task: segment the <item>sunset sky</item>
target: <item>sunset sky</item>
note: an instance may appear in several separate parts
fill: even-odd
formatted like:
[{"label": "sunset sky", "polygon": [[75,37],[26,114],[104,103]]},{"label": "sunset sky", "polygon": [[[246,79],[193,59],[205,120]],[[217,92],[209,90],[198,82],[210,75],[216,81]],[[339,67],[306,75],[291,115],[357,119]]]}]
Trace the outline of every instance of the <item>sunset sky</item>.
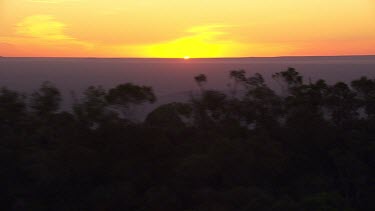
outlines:
[{"label": "sunset sky", "polygon": [[304,1],[298,0],[171,0],[0,0],[0,56],[90,57],[171,57],[175,58],[192,57],[236,57],[259,56],[316,55],[352,55],[375,54],[375,0],[327,0],[323,1],[311,0]]}]

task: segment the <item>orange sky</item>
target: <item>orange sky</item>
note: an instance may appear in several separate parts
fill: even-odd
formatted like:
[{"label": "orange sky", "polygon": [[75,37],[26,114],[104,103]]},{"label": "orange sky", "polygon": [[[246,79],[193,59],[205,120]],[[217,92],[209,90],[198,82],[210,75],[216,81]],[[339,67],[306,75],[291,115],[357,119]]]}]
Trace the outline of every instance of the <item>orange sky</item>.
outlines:
[{"label": "orange sky", "polygon": [[323,1],[277,0],[192,0],[185,1],[158,0],[0,0],[0,56],[53,56],[76,57],[169,57],[182,58],[186,56],[193,57],[235,57],[258,56],[315,55],[336,55],[375,54],[375,0],[327,0]]}]

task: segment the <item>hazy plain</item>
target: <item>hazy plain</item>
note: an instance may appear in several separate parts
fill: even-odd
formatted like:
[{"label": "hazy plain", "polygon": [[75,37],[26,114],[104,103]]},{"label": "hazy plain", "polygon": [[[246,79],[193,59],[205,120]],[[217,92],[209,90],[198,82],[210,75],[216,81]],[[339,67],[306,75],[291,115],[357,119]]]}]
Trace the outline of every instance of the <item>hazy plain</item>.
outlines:
[{"label": "hazy plain", "polygon": [[342,57],[289,57],[267,58],[242,58],[220,59],[192,59],[188,60],[178,59],[110,59],[88,58],[0,58],[0,85],[26,93],[32,93],[44,81],[49,81],[55,84],[64,94],[64,107],[71,103],[70,93],[73,91],[79,96],[85,88],[91,85],[101,85],[105,88],[110,88],[121,83],[130,82],[141,85],[152,86],[159,100],[157,104],[151,107],[144,107],[142,113],[162,103],[186,100],[189,92],[198,89],[192,77],[202,73],[207,75],[208,79],[207,88],[226,90],[230,81],[228,76],[230,70],[245,69],[250,75],[258,72],[264,75],[270,86],[277,89],[277,85],[271,79],[272,74],[292,67],[296,68],[307,80],[325,79],[328,83],[343,81],[347,82],[362,76],[375,78],[375,56],[344,56]]}]

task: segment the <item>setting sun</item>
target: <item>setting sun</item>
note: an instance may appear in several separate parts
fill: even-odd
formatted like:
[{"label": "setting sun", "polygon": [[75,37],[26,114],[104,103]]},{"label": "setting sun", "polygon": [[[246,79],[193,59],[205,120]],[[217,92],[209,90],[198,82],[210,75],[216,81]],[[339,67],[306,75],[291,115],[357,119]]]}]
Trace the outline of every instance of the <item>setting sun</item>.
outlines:
[{"label": "setting sun", "polygon": [[190,56],[184,56],[184,60],[189,60],[190,58]]},{"label": "setting sun", "polygon": [[[183,1],[150,0],[145,1],[89,0],[2,0],[0,4],[0,56],[42,56],[53,57],[57,56],[80,57],[140,57],[163,58],[183,58],[187,55],[192,58],[238,57],[261,56],[375,54],[375,10],[375,3],[371,0],[333,0],[324,2],[316,1],[285,0],[275,1],[252,0],[215,1],[211,0],[203,1],[199,0]],[[197,9],[202,12],[196,13]]]}]

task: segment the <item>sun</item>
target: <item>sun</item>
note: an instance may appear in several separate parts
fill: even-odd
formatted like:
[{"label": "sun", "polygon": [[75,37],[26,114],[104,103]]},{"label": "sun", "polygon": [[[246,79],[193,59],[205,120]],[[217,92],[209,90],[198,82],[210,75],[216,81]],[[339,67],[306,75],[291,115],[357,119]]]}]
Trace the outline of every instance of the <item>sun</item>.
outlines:
[{"label": "sun", "polygon": [[184,59],[185,60],[189,60],[190,58],[190,56],[184,56],[183,60]]}]

